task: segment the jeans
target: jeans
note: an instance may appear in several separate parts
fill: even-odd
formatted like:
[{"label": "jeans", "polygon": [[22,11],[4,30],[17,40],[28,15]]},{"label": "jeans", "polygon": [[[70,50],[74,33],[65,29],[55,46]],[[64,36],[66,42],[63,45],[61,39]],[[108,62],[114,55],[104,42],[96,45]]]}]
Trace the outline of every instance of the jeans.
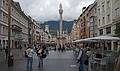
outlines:
[{"label": "jeans", "polygon": [[27,71],[32,71],[32,67],[33,59],[32,57],[28,57],[27,60]]},{"label": "jeans", "polygon": [[39,60],[39,66],[38,64],[39,68],[42,64],[43,66],[43,59],[40,55]]},{"label": "jeans", "polygon": [[84,71],[84,65],[83,61],[80,61],[79,70],[80,71]]}]

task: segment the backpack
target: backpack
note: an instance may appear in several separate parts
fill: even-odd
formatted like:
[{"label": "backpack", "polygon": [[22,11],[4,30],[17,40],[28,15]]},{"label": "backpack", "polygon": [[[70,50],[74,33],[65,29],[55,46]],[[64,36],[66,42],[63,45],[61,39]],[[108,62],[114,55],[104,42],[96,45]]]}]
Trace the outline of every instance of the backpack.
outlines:
[{"label": "backpack", "polygon": [[89,61],[89,58],[86,54],[86,59],[84,63],[86,65],[88,65]]},{"label": "backpack", "polygon": [[82,50],[82,54],[80,60],[84,62],[85,65],[88,65],[88,56],[85,52],[85,51]]}]

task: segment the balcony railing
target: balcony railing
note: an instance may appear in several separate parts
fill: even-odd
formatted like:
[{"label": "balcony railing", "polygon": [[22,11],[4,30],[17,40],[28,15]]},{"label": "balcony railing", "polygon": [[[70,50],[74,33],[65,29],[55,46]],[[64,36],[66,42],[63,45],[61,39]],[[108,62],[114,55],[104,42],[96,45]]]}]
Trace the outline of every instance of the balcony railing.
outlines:
[{"label": "balcony railing", "polygon": [[13,30],[22,31],[22,28],[16,25],[12,25],[12,28]]}]

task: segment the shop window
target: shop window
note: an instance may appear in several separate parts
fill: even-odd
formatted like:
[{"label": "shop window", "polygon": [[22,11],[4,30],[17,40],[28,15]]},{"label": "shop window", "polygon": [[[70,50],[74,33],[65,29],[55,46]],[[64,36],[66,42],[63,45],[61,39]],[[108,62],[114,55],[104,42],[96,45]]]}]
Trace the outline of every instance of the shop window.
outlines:
[{"label": "shop window", "polygon": [[106,34],[111,34],[111,27],[107,27],[106,30]]},{"label": "shop window", "polygon": [[0,39],[0,43],[1,45],[1,41]]},{"label": "shop window", "polygon": [[114,47],[113,47],[115,51],[117,51],[118,45],[118,43],[117,42],[113,42]]},{"label": "shop window", "polygon": [[103,29],[100,29],[99,32],[100,35],[103,35]]},{"label": "shop window", "polygon": [[110,50],[111,50],[111,42],[107,42],[107,49]]}]

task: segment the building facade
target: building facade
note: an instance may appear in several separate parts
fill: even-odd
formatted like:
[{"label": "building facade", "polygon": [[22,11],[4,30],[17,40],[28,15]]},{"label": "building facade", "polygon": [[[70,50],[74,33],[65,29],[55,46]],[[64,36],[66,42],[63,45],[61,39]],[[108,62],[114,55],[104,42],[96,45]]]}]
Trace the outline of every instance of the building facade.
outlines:
[{"label": "building facade", "polygon": [[[98,29],[97,27],[98,31],[98,36],[105,35],[115,36],[116,23],[117,24],[119,24],[120,8],[120,4],[119,6],[120,0],[96,0],[97,2],[97,19],[98,17],[97,21],[98,25],[97,23]],[[106,46],[108,47],[108,50],[117,50],[120,48],[115,48],[118,46],[116,44],[118,43],[115,41],[112,42],[107,42]]]},{"label": "building facade", "polygon": [[[28,19],[27,17],[21,9],[21,8],[18,2],[16,2],[12,1],[11,10],[11,47],[14,48],[18,48],[20,45],[24,47],[24,45],[25,47],[28,41]],[[0,3],[1,3],[0,6],[0,13],[1,11],[0,16],[0,44],[2,44],[2,47],[5,48],[6,48],[6,47],[8,43],[8,0],[1,0]]]},{"label": "building facade", "polygon": [[80,39],[89,38],[90,36],[90,19],[91,13],[90,15],[90,10],[92,6],[92,4],[87,7],[88,8],[83,9],[83,11],[81,15],[79,16],[78,20],[80,24]]},{"label": "building facade", "polygon": [[90,14],[89,19],[89,25],[90,37],[96,37],[97,35],[97,2],[95,1],[92,5],[91,3],[91,8],[89,10],[90,13],[88,14]]},{"label": "building facade", "polygon": [[72,41],[77,40],[77,35],[76,37],[77,32],[77,28],[76,30],[77,26],[77,20],[74,20],[72,29],[70,34]]},{"label": "building facade", "polygon": [[113,10],[112,3],[113,5],[112,0],[96,0],[97,2],[97,12],[98,10],[97,14],[98,20],[97,18],[98,28],[98,33],[99,37],[101,35],[114,35],[114,31],[115,27],[113,23],[113,15],[115,14],[112,14],[112,8]]},{"label": "building facade", "polygon": [[36,45],[37,44],[41,44],[42,42],[42,32],[43,32],[39,25],[39,23],[38,23],[33,19],[29,16],[28,15],[29,19],[29,23],[28,27],[29,27],[28,31],[29,37],[28,35],[29,40],[29,44]]}]

